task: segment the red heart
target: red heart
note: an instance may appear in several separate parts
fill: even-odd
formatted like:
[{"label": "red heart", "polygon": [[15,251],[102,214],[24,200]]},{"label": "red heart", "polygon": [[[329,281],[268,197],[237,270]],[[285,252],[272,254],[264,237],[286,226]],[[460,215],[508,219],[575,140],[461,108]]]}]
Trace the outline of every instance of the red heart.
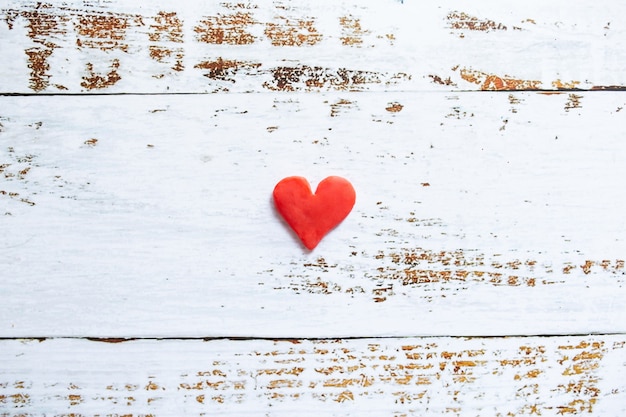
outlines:
[{"label": "red heart", "polygon": [[276,208],[285,220],[298,236],[306,247],[310,250],[314,249],[326,234],[344,220],[354,206],[356,197],[355,191],[350,182],[342,177],[332,176],[326,178],[320,182],[314,195],[308,182],[304,177],[293,176],[282,179],[274,188],[273,195]]}]

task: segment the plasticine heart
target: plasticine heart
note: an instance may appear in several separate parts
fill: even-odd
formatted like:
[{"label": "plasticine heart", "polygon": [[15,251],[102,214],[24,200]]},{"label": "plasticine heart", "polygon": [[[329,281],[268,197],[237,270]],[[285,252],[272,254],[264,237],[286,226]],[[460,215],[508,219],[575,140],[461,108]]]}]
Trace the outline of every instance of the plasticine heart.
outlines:
[{"label": "plasticine heart", "polygon": [[344,220],[354,206],[356,197],[355,191],[350,182],[342,177],[332,176],[326,178],[320,182],[314,195],[308,182],[304,177],[293,176],[282,179],[274,188],[273,195],[276,208],[288,224],[294,231],[309,250],[313,250],[326,234]]}]

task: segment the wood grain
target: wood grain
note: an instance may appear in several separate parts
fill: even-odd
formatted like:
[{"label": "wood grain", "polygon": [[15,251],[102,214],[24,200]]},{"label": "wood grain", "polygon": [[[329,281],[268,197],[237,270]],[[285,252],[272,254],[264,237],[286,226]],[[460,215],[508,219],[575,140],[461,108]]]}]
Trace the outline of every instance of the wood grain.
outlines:
[{"label": "wood grain", "polygon": [[[5,278],[0,283],[4,313],[0,319],[0,335],[7,337],[80,336],[103,337],[239,336],[280,337],[350,337],[426,335],[449,336],[612,333],[624,331],[625,197],[621,183],[625,175],[623,95],[583,92],[560,94],[341,93],[297,96],[280,94],[204,96],[4,97],[1,159],[3,221],[0,258]],[[306,251],[277,215],[270,198],[274,184],[288,175],[303,175],[315,185],[326,176],[339,174],[353,181],[358,200],[351,215],[312,252]]]},{"label": "wood grain", "polygon": [[248,341],[216,340],[140,340],[112,343],[83,340],[0,340],[0,416],[7,417],[51,414],[61,416],[92,415],[239,415],[262,416],[309,415],[366,415],[377,416],[442,415],[460,416],[477,415],[619,415],[626,411],[626,384],[620,376],[625,371],[624,336],[587,336],[581,337],[459,339],[455,338],[404,338],[396,339]]},{"label": "wood grain", "polygon": [[[455,415],[459,416],[580,415],[619,416],[626,412],[625,298],[626,120],[626,68],[624,2],[484,1],[322,0],[318,1],[130,0],[5,0],[0,9],[0,416],[326,415],[357,416]],[[355,185],[358,200],[350,216],[309,253],[275,213],[270,192],[279,180],[290,175],[305,175],[314,186],[327,175],[343,175]]]},{"label": "wood grain", "polygon": [[192,0],[182,4],[175,0],[141,3],[119,0],[105,2],[71,1],[26,2],[9,0],[0,9],[0,52],[3,62],[0,93],[125,93],[317,91],[511,90],[624,89],[626,54],[622,47],[626,27],[617,17],[626,13],[626,7],[621,2],[572,4],[563,0],[546,3],[538,0],[506,4],[492,0],[471,4],[455,1],[432,2],[392,1],[304,1],[242,2]]}]

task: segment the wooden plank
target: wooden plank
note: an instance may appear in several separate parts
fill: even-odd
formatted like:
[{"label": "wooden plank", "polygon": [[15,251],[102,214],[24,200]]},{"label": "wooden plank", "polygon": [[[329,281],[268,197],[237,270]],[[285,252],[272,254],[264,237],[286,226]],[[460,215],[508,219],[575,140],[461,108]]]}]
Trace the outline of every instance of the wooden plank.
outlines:
[{"label": "wooden plank", "polygon": [[109,343],[81,340],[0,340],[0,417],[47,415],[66,416],[89,415],[139,416],[186,415],[193,416],[216,415],[283,416],[301,415],[368,416],[450,415],[622,415],[626,410],[626,382],[621,376],[626,369],[624,350],[626,337],[611,336],[504,338],[483,339],[427,338],[264,341],[143,340]]},{"label": "wooden plank", "polygon": [[125,0],[90,2],[80,0],[36,2],[9,0],[0,9],[0,56],[3,62],[0,93],[124,93],[304,91],[351,91],[585,89],[624,88],[626,52],[622,46],[626,27],[616,16],[626,15],[626,5],[621,1],[572,3],[565,0],[551,1],[531,0],[512,4],[495,1],[467,2],[451,1],[349,1],[345,0],[246,2],[211,0],[140,2]]},{"label": "wooden plank", "polygon": [[[482,2],[365,0],[241,2],[214,0],[136,2],[128,0],[27,2],[7,0],[0,7],[0,94],[28,96],[0,99],[0,416],[306,415],[622,415],[626,409],[626,355],[624,176],[625,96],[608,90],[625,90],[625,24],[614,18],[626,12],[622,2]],[[337,173],[353,181],[358,201],[351,215],[312,252],[305,250],[273,209],[270,190],[287,175],[304,175],[314,184]],[[475,94],[469,90],[508,90]]]},{"label": "wooden plank", "polygon": [[[438,335],[511,335],[605,333],[625,332],[624,245],[625,112],[626,98],[618,93],[580,93],[553,94],[527,93],[355,93],[158,96],[4,97],[1,118],[0,147],[2,223],[0,262],[4,279],[0,280],[0,337],[64,336],[123,337],[221,336],[316,337]],[[328,175],[341,175],[354,182],[358,200],[352,214],[312,252],[305,251],[274,212],[270,191],[281,178],[301,174],[315,184]]]}]

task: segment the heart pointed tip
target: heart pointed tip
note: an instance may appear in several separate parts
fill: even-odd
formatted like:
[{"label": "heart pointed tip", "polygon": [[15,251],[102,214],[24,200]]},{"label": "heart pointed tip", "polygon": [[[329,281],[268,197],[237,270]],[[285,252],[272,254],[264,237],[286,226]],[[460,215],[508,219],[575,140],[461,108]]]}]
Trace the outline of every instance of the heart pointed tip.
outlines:
[{"label": "heart pointed tip", "polygon": [[314,244],[308,243],[303,242],[303,244],[309,251],[313,251],[317,246],[319,242],[313,243]]}]

